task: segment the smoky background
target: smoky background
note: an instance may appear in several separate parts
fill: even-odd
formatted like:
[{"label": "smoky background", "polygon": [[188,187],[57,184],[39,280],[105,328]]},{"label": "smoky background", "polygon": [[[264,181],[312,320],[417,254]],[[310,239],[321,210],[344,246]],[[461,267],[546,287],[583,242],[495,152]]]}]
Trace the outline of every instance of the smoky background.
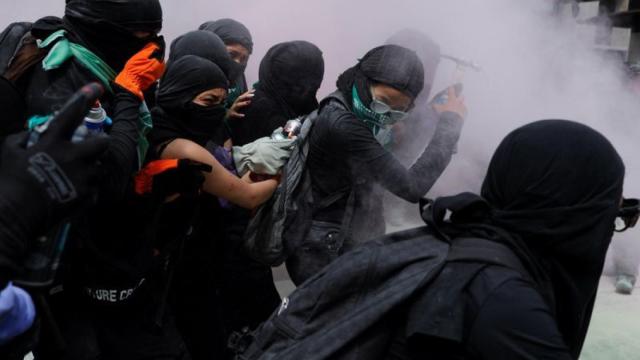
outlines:
[{"label": "smoky background", "polygon": [[[432,197],[464,191],[479,191],[491,154],[503,137],[518,126],[540,119],[558,118],[575,120],[591,126],[605,134],[619,151],[627,166],[625,195],[640,197],[640,128],[639,123],[640,95],[630,90],[629,75],[619,58],[607,56],[593,46],[599,28],[594,25],[581,25],[571,16],[553,16],[554,0],[515,1],[511,0],[395,0],[391,1],[351,0],[247,0],[240,2],[201,0],[162,0],[164,15],[163,33],[168,43],[180,34],[195,29],[205,21],[228,17],[237,19],[247,25],[253,34],[255,46],[247,71],[248,83],[256,81],[260,59],[272,45],[282,41],[305,40],[313,42],[323,50],[326,66],[325,77],[319,96],[323,97],[334,90],[337,76],[373,47],[383,44],[389,36],[404,28],[415,28],[429,35],[439,44],[443,53],[472,60],[482,66],[482,72],[466,72],[464,94],[469,112],[456,154],[447,170],[428,195]],[[0,27],[15,21],[33,21],[45,15],[63,15],[64,0],[0,0],[3,10],[0,14]],[[431,95],[451,84],[455,67],[452,62],[441,60]],[[627,232],[623,247],[627,257],[640,256],[640,240],[637,232]],[[400,227],[413,225],[414,221],[408,221]],[[585,18],[584,8],[578,18]]]}]

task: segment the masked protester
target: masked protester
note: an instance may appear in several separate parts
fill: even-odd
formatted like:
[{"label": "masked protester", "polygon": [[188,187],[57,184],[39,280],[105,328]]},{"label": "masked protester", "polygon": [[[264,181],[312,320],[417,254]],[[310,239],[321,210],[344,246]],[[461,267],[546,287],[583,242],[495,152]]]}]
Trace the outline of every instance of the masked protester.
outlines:
[{"label": "masked protester", "polygon": [[[624,165],[616,151],[606,138],[591,128],[574,122],[559,120],[547,120],[533,123],[517,129],[504,139],[494,154],[482,187],[481,197],[468,193],[436,200],[427,216],[433,219],[431,227],[450,237],[455,249],[457,239],[481,238],[472,253],[501,248],[516,259],[507,266],[478,261],[448,262],[438,277],[409,303],[406,321],[398,333],[408,352],[398,358],[479,359],[578,359],[585,339],[608,246],[611,240],[622,197]],[[450,222],[443,219],[447,209],[451,211]]]},{"label": "masked protester", "polygon": [[287,268],[295,283],[299,284],[337,257],[365,239],[385,233],[381,192],[375,186],[381,187],[408,201],[417,202],[430,189],[449,163],[459,136],[462,119],[466,112],[465,106],[451,89],[448,104],[436,109],[441,116],[434,138],[410,169],[401,165],[387,149],[391,141],[391,125],[402,120],[415,105],[415,100],[423,90],[424,78],[424,67],[414,51],[395,45],[386,45],[372,49],[353,67],[342,74],[337,81],[338,90],[321,103],[318,117],[309,136],[309,151],[307,165],[311,179],[314,208],[313,219],[308,236],[287,261]]},{"label": "masked protester", "polygon": [[[125,1],[107,0],[103,1],[81,0],[70,0],[65,7],[65,15],[62,19],[55,17],[45,17],[32,24],[21,45],[17,48],[10,66],[2,74],[16,84],[25,97],[28,117],[35,115],[45,116],[50,114],[60,106],[78,89],[89,82],[98,81],[109,89],[109,83],[123,68],[128,59],[138,52],[150,41],[154,41],[162,26],[162,11],[158,0]],[[107,112],[111,114],[112,91],[108,91],[101,100]],[[39,47],[35,40],[41,41]]]},{"label": "masked protester", "polygon": [[[267,200],[275,189],[277,183],[275,179],[253,184],[246,183],[224,168],[205,147],[213,132],[225,116],[224,102],[227,94],[228,80],[218,66],[203,58],[187,55],[171,63],[159,89],[157,101],[158,105],[153,112],[156,126],[150,136],[158,158],[189,158],[212,166],[214,171],[205,174],[203,189],[204,193],[198,199],[199,214],[193,222],[193,231],[186,242],[182,258],[177,269],[173,291],[174,295],[173,306],[178,324],[194,359],[217,357],[223,356],[226,345],[226,334],[221,323],[225,311],[220,311],[218,276],[227,276],[220,271],[222,251],[219,245],[227,227],[216,197],[221,197],[241,207],[252,208]],[[202,290],[194,294],[196,288]]]},{"label": "masked protester", "polygon": [[241,146],[271,134],[273,130],[285,124],[287,120],[308,114],[317,108],[318,104],[316,94],[322,82],[324,74],[324,62],[321,51],[314,45],[305,41],[293,41],[275,45],[267,53],[260,64],[259,75],[259,82],[256,87],[256,91],[251,104],[242,120],[230,122],[231,135],[233,144],[237,146]]},{"label": "masked protester", "polygon": [[245,71],[239,65],[232,60],[228,54],[224,43],[216,34],[206,31],[190,31],[189,32],[175,39],[172,43],[170,48],[169,63],[187,55],[193,55],[201,57],[211,61],[219,67],[230,81],[236,78],[241,71]]},{"label": "masked protester", "polygon": [[246,96],[240,101],[246,101],[248,98],[246,93],[248,89],[244,73],[250,57],[253,51],[253,40],[248,28],[238,21],[231,19],[219,19],[221,20],[205,22],[198,29],[211,32],[219,36],[225,44],[228,52],[233,61],[240,65],[241,69],[237,77],[231,80],[231,84],[227,104],[234,104],[243,93]]}]

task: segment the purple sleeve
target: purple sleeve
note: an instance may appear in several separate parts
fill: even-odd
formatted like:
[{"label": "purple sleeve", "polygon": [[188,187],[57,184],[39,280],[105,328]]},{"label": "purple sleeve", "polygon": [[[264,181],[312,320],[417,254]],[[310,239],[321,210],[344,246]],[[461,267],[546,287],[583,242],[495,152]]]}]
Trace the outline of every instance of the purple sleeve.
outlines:
[{"label": "purple sleeve", "polygon": [[6,288],[0,291],[0,345],[4,345],[14,338],[27,331],[33,324],[35,317],[35,307],[29,294],[24,290],[9,283]]}]

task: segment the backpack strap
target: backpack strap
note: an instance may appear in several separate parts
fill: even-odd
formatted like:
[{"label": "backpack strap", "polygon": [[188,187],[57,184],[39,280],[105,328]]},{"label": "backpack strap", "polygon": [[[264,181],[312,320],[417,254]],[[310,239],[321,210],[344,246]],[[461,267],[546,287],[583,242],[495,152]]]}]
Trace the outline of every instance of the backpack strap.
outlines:
[{"label": "backpack strap", "polygon": [[456,238],[451,241],[451,246],[447,258],[447,262],[478,262],[505,267],[516,271],[526,279],[532,281],[530,274],[518,257],[507,246],[497,242],[479,238]]}]

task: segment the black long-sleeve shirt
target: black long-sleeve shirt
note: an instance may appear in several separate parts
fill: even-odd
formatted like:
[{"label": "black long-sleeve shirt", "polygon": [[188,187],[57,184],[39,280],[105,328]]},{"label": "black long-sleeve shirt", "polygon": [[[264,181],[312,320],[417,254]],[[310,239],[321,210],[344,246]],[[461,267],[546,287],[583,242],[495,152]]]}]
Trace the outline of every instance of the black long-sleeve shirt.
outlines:
[{"label": "black long-sleeve shirt", "polygon": [[322,106],[311,133],[309,143],[308,168],[311,176],[314,201],[320,201],[337,193],[344,194],[341,199],[323,209],[316,209],[313,219],[341,223],[350,192],[355,191],[356,214],[353,220],[352,235],[356,241],[384,233],[384,224],[381,195],[374,185],[379,185],[398,196],[410,202],[416,202],[427,193],[437,180],[450,162],[460,135],[462,120],[457,114],[446,112],[441,115],[433,138],[417,161],[408,169],[399,162],[392,154],[379,144],[366,124],[336,100],[331,99]]}]

